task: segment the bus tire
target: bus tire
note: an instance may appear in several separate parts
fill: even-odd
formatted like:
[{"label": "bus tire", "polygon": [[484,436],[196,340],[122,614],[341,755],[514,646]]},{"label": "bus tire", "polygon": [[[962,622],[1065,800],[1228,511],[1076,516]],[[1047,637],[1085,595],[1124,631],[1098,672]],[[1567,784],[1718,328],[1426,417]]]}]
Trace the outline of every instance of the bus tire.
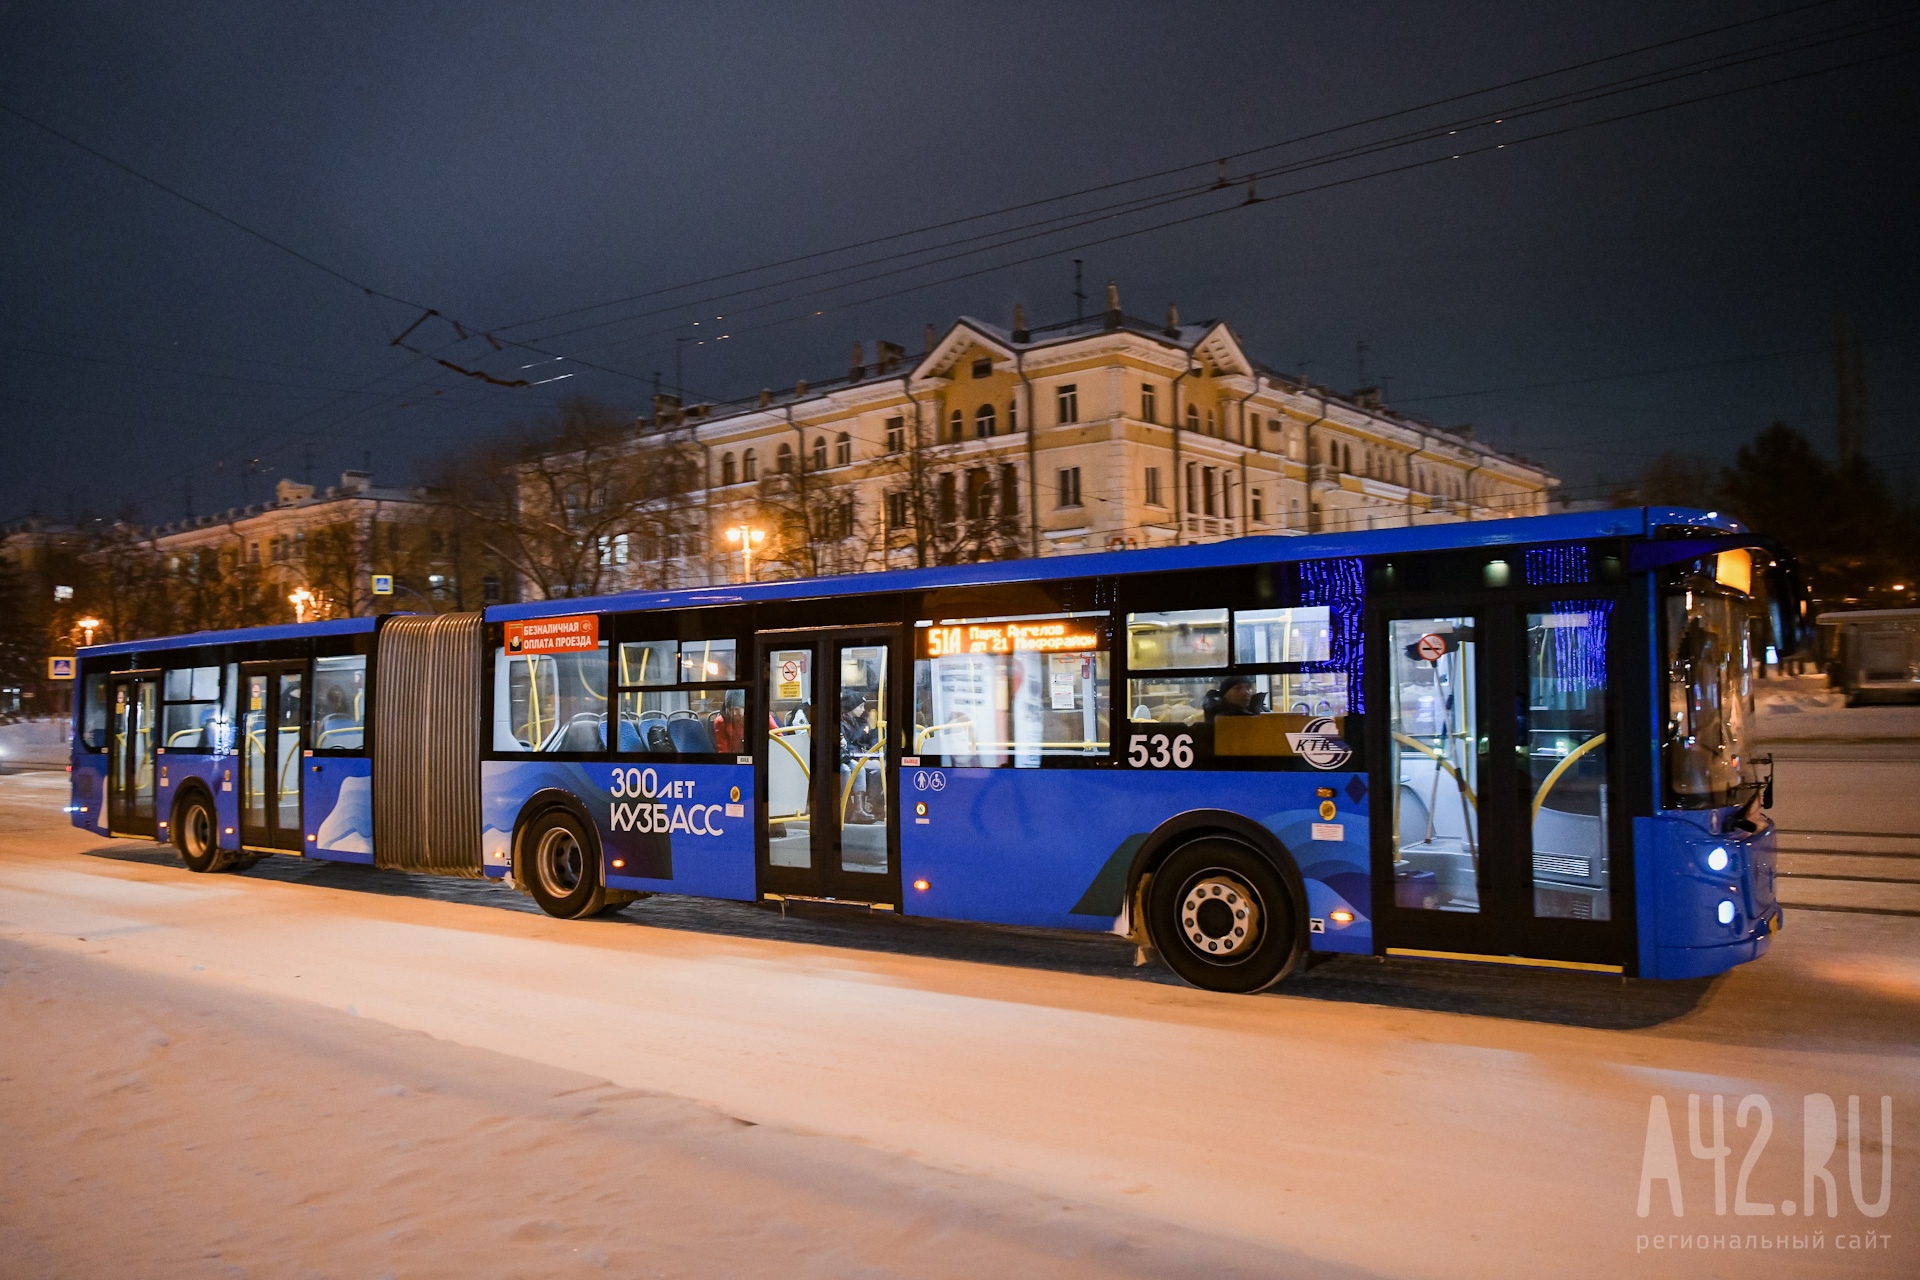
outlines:
[{"label": "bus tire", "polygon": [[580,820],[567,808],[556,806],[541,812],[527,827],[519,846],[524,868],[516,867],[516,878],[522,882],[543,911],[558,918],[575,919],[597,915],[608,906],[608,893],[601,881],[597,846]]},{"label": "bus tire", "polygon": [[1303,948],[1294,896],[1282,875],[1265,857],[1236,839],[1208,835],[1180,846],[1155,869],[1147,891],[1148,934],[1155,949],[1177,975],[1196,987],[1216,992],[1244,994],[1266,990],[1292,970]]},{"label": "bus tire", "polygon": [[182,792],[174,808],[171,830],[174,844],[188,870],[200,874],[215,873],[225,870],[231,865],[232,855],[219,848],[217,818],[211,798],[200,788],[196,787]]}]

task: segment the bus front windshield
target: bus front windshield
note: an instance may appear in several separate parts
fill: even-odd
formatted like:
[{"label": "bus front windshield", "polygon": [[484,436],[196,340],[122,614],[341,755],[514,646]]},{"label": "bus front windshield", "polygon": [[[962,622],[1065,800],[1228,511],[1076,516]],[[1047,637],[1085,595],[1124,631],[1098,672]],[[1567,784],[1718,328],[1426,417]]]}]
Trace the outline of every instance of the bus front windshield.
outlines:
[{"label": "bus front windshield", "polygon": [[1684,571],[1665,594],[1663,622],[1667,693],[1664,740],[1669,808],[1702,808],[1738,804],[1754,778],[1748,742],[1753,714],[1753,628],[1758,615],[1756,603],[1743,587],[1727,583],[1728,573],[1709,558],[1703,571]]}]

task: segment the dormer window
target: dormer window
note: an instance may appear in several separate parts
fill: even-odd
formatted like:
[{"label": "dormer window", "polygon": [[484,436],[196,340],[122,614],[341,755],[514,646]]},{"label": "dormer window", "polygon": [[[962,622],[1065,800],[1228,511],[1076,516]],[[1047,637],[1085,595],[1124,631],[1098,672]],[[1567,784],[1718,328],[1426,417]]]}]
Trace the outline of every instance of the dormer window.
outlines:
[{"label": "dormer window", "polygon": [[980,357],[973,360],[971,368],[972,375],[976,380],[988,377],[993,373],[993,360],[989,357]]}]

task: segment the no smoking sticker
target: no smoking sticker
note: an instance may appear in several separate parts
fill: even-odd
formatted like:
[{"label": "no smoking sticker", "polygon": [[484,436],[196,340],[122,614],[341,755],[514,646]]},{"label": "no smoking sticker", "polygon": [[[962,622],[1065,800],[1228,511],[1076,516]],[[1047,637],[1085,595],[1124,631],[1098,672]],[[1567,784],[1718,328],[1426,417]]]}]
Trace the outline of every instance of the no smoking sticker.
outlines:
[{"label": "no smoking sticker", "polygon": [[1430,633],[1421,637],[1415,644],[1415,655],[1418,659],[1433,662],[1444,656],[1448,650],[1447,640],[1445,636],[1435,633]]}]

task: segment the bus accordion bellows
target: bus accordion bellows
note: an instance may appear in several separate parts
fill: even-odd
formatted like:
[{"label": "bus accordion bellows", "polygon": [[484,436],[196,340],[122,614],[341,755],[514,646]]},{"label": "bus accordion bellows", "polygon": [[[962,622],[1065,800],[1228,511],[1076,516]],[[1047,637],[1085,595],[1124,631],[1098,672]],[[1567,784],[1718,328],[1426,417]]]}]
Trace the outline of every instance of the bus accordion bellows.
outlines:
[{"label": "bus accordion bellows", "polygon": [[1756,655],[1794,652],[1805,607],[1790,555],[1717,512],[1643,508],[1327,535],[1253,537],[1203,545],[502,605],[477,614],[356,618],[92,646],[81,652],[72,759],[72,822],[99,834],[171,841],[194,872],[239,871],[274,853],[508,882],[560,918],[592,918],[653,894],[846,903],[931,918],[1118,933],[1153,949],[1181,978],[1209,990],[1252,993],[1326,954],[1440,957],[1672,978],[1707,976],[1762,955],[1779,924],[1768,779],[1749,744]]}]

